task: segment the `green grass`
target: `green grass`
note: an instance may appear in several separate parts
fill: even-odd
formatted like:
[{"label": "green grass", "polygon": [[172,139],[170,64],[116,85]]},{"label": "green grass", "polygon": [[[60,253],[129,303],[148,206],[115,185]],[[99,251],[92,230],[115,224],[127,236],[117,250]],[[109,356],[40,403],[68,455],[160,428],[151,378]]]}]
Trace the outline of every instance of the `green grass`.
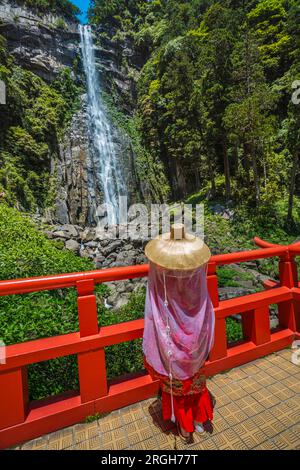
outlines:
[{"label": "green grass", "polygon": [[[0,204],[0,267],[2,279],[10,279],[45,275],[59,273],[92,270],[93,266],[92,262],[86,259],[77,257],[69,251],[57,248],[56,244],[46,238],[43,234],[39,232],[29,218],[21,214],[16,210],[8,207],[4,204]],[[75,289],[60,289],[52,291],[0,297],[0,337],[7,345],[78,331],[77,297]],[[33,365],[28,368],[29,374],[30,399],[39,399],[51,395],[55,395],[67,390],[73,390],[78,388],[78,382],[77,361],[75,356],[59,358]],[[133,372],[142,368],[141,344],[140,339],[132,342],[113,346],[106,349],[107,374],[109,378],[121,375],[128,372]],[[104,285],[100,285],[95,289],[98,300],[98,317],[99,325],[109,325],[143,317],[145,292],[134,294],[128,304],[117,312],[109,311],[103,307],[102,297],[108,294],[108,288]]]},{"label": "green grass", "polygon": [[246,273],[239,273],[234,269],[227,267],[221,267],[217,269],[218,281],[218,286],[221,287],[236,287],[240,286],[238,280],[243,281],[253,280],[253,276],[251,274],[244,272]]}]

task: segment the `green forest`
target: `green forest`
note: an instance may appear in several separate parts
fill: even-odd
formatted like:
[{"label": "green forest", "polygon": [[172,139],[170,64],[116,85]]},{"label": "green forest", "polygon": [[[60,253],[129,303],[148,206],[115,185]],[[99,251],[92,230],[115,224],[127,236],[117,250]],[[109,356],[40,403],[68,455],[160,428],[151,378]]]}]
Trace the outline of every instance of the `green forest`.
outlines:
[{"label": "green forest", "polygon": [[41,15],[44,13],[52,13],[65,16],[66,18],[77,21],[77,16],[80,12],[79,8],[72,3],[71,1],[67,0],[16,0],[20,6],[25,6],[31,9]]},{"label": "green forest", "polygon": [[94,0],[90,15],[91,21],[114,31],[113,41],[117,43],[132,41],[135,49],[142,53],[144,64],[137,79],[136,120],[144,151],[152,162],[163,164],[164,175],[156,175],[161,179],[160,197],[174,200],[185,199],[194,194],[193,201],[221,199],[234,205],[245,206],[249,211],[276,218],[280,214],[280,224],[291,227],[297,215],[293,210],[299,192],[300,106],[292,103],[293,84],[300,76],[300,5],[298,0],[268,0],[250,1],[226,0],[221,2],[212,0],[164,0],[144,1],[126,0],[116,1]]}]

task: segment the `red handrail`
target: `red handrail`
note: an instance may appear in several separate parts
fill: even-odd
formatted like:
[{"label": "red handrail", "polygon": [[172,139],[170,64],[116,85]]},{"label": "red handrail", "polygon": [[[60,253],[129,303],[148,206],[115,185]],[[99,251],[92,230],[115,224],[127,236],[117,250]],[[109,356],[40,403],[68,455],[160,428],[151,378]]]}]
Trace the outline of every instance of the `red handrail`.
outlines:
[{"label": "red handrail", "polygon": [[255,236],[253,240],[256,245],[262,248],[280,247],[283,247],[283,245],[278,244],[274,244],[261,239],[262,238],[256,237]]},{"label": "red handrail", "polygon": [[278,245],[272,247],[255,250],[251,250],[233,253],[224,254],[220,255],[215,255],[211,257],[210,262],[214,262],[218,265],[222,265],[236,263],[245,262],[258,259],[274,257],[282,257],[287,256],[288,252],[288,247]]},{"label": "red handrail", "polygon": [[[63,288],[76,287],[78,295],[79,332],[12,345],[6,348],[6,364],[0,364],[0,449],[83,420],[86,416],[119,408],[149,397],[156,393],[158,385],[145,373],[110,381],[106,380],[105,347],[139,338],[143,335],[143,319],[99,328],[97,320],[97,310],[94,285],[99,283],[148,276],[149,265],[143,265],[84,272],[4,281],[0,281],[0,296]],[[295,256],[300,255],[300,244],[294,244],[289,246],[275,245],[256,238],[255,242],[261,249],[212,256],[209,265],[207,280],[215,311],[215,342],[209,358],[205,365],[206,374],[210,375],[252,360],[288,346],[295,337],[300,337],[300,293]],[[268,290],[225,301],[219,301],[216,266],[247,261],[269,257],[279,257],[279,283],[268,283]],[[80,391],[28,404],[27,365],[72,354],[77,354]],[[242,315],[244,342],[228,347],[226,336],[226,318],[237,313]],[[274,303],[278,304],[280,329],[270,332],[269,313],[269,306]]]},{"label": "red handrail", "polygon": [[[93,280],[95,284],[113,281],[130,279],[144,277],[148,275],[149,267],[146,263],[145,265],[111,268],[100,270],[96,270],[79,273],[71,273],[19,279],[7,280],[0,281],[0,296],[17,294],[21,294],[46,290],[52,290],[64,288],[76,287],[77,282],[87,280]],[[257,259],[279,256],[285,256],[288,252],[288,248],[283,246],[278,245],[267,249],[245,251],[212,256],[209,262],[218,265],[230,264],[249,261]]]},{"label": "red handrail", "polygon": [[148,275],[149,265],[136,265],[138,266],[133,266],[113,268],[109,268],[101,270],[96,270],[79,273],[71,273],[37,277],[22,279],[0,281],[0,296],[16,294],[21,294],[46,290],[52,290],[64,288],[76,287],[78,282],[88,280],[93,280],[95,284],[113,281],[130,279],[144,277]]}]

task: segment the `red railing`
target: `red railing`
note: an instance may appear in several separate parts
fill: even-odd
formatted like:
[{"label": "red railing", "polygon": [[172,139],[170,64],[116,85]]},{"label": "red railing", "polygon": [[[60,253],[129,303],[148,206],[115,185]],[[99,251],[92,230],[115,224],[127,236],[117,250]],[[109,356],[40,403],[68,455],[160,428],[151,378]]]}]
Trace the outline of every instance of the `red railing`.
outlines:
[{"label": "red railing", "polygon": [[[97,320],[97,309],[93,286],[100,283],[148,276],[148,265],[143,265],[103,270],[0,282],[0,296],[72,287],[77,288],[78,298],[79,332],[12,345],[6,348],[6,363],[0,366],[0,448],[5,448],[15,444],[81,421],[88,416],[100,412],[107,412],[153,396],[157,392],[158,384],[152,381],[146,372],[123,377],[112,381],[106,381],[105,347],[143,337],[143,319],[99,328]],[[272,245],[259,239],[254,240],[261,249],[213,256],[209,263],[207,279],[210,295],[214,306],[216,319],[214,346],[204,367],[208,376],[250,361],[290,345],[294,338],[300,338],[300,293],[295,256],[300,255],[300,243],[288,246]],[[219,302],[216,266],[234,263],[269,257],[279,257],[279,283],[265,282],[265,291]],[[27,365],[73,354],[77,355],[80,390],[30,403],[28,399]],[[244,340],[231,346],[227,346],[226,331],[226,318],[235,314],[241,314]],[[278,304],[279,328],[275,331],[270,331],[269,308],[270,304]]]}]

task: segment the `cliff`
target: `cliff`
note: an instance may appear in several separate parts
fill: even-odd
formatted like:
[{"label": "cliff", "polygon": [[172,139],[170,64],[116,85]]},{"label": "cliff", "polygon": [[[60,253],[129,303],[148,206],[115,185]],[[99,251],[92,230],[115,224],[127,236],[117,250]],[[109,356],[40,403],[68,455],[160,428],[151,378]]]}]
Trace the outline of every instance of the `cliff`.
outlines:
[{"label": "cliff", "polygon": [[70,20],[64,17],[48,13],[41,15],[25,6],[19,6],[16,2],[4,0],[0,2],[0,34],[6,38],[9,52],[13,55],[17,64],[35,73],[47,82],[52,81],[63,67],[68,67],[72,68],[76,63],[78,59],[79,43],[77,23]]},{"label": "cliff", "polygon": [[[30,80],[34,82],[34,75],[39,77],[52,88],[46,94],[51,95],[53,87],[57,88],[56,81],[64,69],[71,70],[71,77],[77,88],[68,98],[71,102],[73,116],[70,117],[64,130],[60,125],[53,135],[48,131],[44,138],[49,150],[43,158],[39,171],[45,170],[49,184],[44,185],[47,192],[52,183],[51,193],[52,206],[43,207],[40,196],[36,202],[38,211],[47,214],[47,218],[54,222],[86,225],[93,222],[91,207],[103,202],[103,192],[95,170],[95,157],[92,142],[91,128],[89,120],[85,80],[80,47],[80,36],[77,22],[63,15],[47,12],[42,14],[12,1],[2,0],[0,4],[0,36],[5,37],[7,53],[13,58],[13,67],[19,67],[30,74]],[[120,67],[120,59],[123,53],[113,42],[107,41],[105,46],[96,45],[97,68],[101,77],[101,89],[111,97],[115,88],[123,93],[123,100],[129,110],[131,106],[133,93],[132,82]],[[133,152],[129,136],[115,124],[112,128],[114,145],[125,174],[126,183],[130,202],[136,202],[140,199]],[[10,200],[17,201],[19,208],[32,210],[35,206],[23,200],[24,198],[17,195]],[[27,116],[14,116],[9,112],[12,127],[21,120],[26,129]],[[26,190],[30,191],[30,185],[27,181],[27,175],[30,169],[25,161],[24,166],[24,175]],[[66,92],[65,81],[62,77],[60,88],[63,100]],[[9,125],[3,136],[4,143],[11,128]],[[34,137],[35,129],[27,129],[30,136]],[[3,190],[7,191],[5,179],[3,180]],[[41,144],[39,135],[36,144]],[[49,112],[54,105],[50,102]],[[33,200],[34,196],[30,195],[29,200]],[[6,151],[5,143],[2,151]],[[67,110],[68,116],[72,110]],[[34,167],[35,173],[40,174]]]}]

